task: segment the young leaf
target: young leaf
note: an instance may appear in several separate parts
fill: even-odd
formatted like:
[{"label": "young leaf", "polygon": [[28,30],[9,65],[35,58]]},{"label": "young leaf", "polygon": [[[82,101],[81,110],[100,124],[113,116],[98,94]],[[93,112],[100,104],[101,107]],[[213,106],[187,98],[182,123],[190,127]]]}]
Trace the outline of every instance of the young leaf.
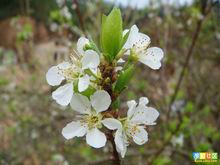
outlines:
[{"label": "young leaf", "polygon": [[104,55],[105,58],[110,62],[112,61],[120,50],[122,45],[122,21],[120,9],[114,8],[113,9],[109,15],[107,16],[103,15],[102,18],[102,24],[101,41],[101,45]]},{"label": "young leaf", "polygon": [[115,86],[114,91],[119,93],[123,91],[122,90],[126,88],[126,87],[133,75],[134,71],[134,65],[130,65],[126,70],[121,72],[121,74],[120,74]]}]

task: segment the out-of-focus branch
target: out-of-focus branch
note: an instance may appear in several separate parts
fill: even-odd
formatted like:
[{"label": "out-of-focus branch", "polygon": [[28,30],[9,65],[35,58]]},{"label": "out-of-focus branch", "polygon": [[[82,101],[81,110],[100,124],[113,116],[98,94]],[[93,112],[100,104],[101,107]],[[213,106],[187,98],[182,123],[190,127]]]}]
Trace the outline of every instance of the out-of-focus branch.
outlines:
[{"label": "out-of-focus branch", "polygon": [[83,16],[82,15],[79,7],[78,0],[73,0],[73,4],[75,7],[75,9],[77,16],[78,17],[81,30],[85,33],[84,23]]},{"label": "out-of-focus branch", "polygon": [[[182,82],[186,70],[187,70],[190,60],[192,57],[194,48],[200,32],[201,30],[202,24],[205,18],[211,11],[211,10],[215,3],[210,3],[210,5],[208,5],[208,3],[202,0],[201,3],[201,12],[203,16],[203,18],[198,20],[197,23],[190,46],[187,53],[185,61],[180,74],[177,84],[175,88],[174,93],[172,97],[169,105],[169,109],[167,115],[167,121],[169,121],[170,114],[171,110],[171,106],[175,100],[176,98]],[[161,146],[151,159],[148,161],[150,165],[151,164],[152,164],[155,159],[159,157],[162,152],[163,152],[167,145],[169,145],[172,138],[179,130],[182,123],[182,117],[181,112],[177,111],[177,116],[178,114],[179,121],[176,128],[170,135],[167,139]]]},{"label": "out-of-focus branch", "polygon": [[[169,120],[171,109],[171,107],[176,98],[178,93],[186,71],[189,65],[190,59],[191,59],[193,55],[193,51],[197,41],[199,34],[201,30],[202,24],[203,23],[205,18],[211,11],[211,10],[215,3],[213,2],[208,6],[207,6],[208,4],[206,0],[202,0],[201,3],[201,10],[202,16],[203,18],[198,20],[197,22],[196,29],[195,29],[191,43],[187,53],[186,58],[184,62],[183,66],[178,79],[177,84],[174,90],[174,93],[169,104],[169,109],[167,115],[167,119]],[[181,121],[181,115],[182,114],[178,113],[178,116]]]}]

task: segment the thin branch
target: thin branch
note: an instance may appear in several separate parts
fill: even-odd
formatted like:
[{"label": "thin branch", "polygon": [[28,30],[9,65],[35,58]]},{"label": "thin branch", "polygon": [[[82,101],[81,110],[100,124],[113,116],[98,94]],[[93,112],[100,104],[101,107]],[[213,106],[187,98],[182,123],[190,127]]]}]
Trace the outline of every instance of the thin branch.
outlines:
[{"label": "thin branch", "polygon": [[[205,7],[203,3],[201,11],[204,17],[203,19],[198,20],[197,24],[193,37],[192,41],[187,54],[186,59],[183,66],[182,70],[179,77],[178,82],[174,91],[174,94],[171,99],[169,106],[169,108],[167,116],[167,121],[169,121],[170,114],[171,110],[171,106],[172,104],[175,100],[178,92],[180,88],[181,83],[183,79],[185,72],[188,67],[188,65],[192,56],[193,51],[197,40],[202,26],[202,24],[204,20],[205,16],[207,16],[211,10],[211,9],[214,4],[211,5],[211,7],[206,7],[207,3],[205,3]],[[169,137],[158,150],[149,162],[149,164],[152,164],[154,160],[160,156],[160,155],[164,150],[167,146],[168,145],[169,145],[172,138],[179,130],[182,123],[182,117],[181,112],[178,111],[177,114],[179,118],[179,121],[176,128],[171,134]]]},{"label": "thin branch", "polygon": [[75,10],[78,17],[80,26],[83,32],[85,33],[84,23],[83,16],[81,14],[80,8],[79,7],[78,0],[73,0],[73,4],[75,5]]},{"label": "thin branch", "polygon": [[111,132],[109,135],[109,141],[111,142],[113,149],[112,155],[113,157],[113,161],[114,165],[120,165],[121,164],[120,161],[119,155],[116,149],[116,145],[114,141],[113,133]]},{"label": "thin branch", "polygon": [[[203,23],[206,16],[210,13],[212,8],[214,4],[211,4],[208,8],[207,5],[206,7],[207,3],[202,3],[202,7],[201,12],[202,13],[204,18],[198,20],[195,31],[194,32],[190,47],[189,48],[186,57],[185,61],[180,74],[178,79],[177,84],[175,88],[174,93],[169,104],[169,109],[167,115],[167,119],[169,120],[171,109],[171,107],[176,98],[180,88],[182,82],[186,71],[189,65],[190,59],[191,59],[193,55],[193,51],[197,41],[199,35],[201,31],[202,23]],[[181,115],[178,114],[179,119],[181,120]],[[201,2],[203,2],[202,0]]]}]

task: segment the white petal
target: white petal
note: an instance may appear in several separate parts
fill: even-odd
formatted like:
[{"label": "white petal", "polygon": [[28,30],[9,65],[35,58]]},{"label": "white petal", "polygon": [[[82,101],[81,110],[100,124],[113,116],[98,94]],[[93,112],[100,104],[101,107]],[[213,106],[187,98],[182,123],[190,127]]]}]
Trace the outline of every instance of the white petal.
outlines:
[{"label": "white petal", "polygon": [[123,32],[123,36],[125,36],[129,31],[129,29],[125,29]]},{"label": "white petal", "polygon": [[88,98],[87,97],[80,94],[73,94],[70,104],[73,110],[74,110],[82,114],[90,114],[91,109],[91,105]]},{"label": "white petal", "polygon": [[99,70],[98,68],[90,68],[90,69],[93,73],[93,74],[97,75]]},{"label": "white petal", "polygon": [[118,67],[115,67],[115,72],[117,72],[123,69],[124,68],[120,66],[116,66]]},{"label": "white petal", "polygon": [[133,25],[130,30],[130,32],[126,42],[123,47],[123,48],[128,49],[132,48],[134,44],[137,40],[138,32],[139,30],[136,25]]},{"label": "white petal", "polygon": [[97,68],[100,63],[100,59],[99,56],[95,51],[91,50],[87,50],[83,56],[82,61],[81,59],[82,65],[82,69],[95,68]]},{"label": "white petal", "polygon": [[79,92],[85,91],[89,86],[90,82],[90,78],[87,74],[85,75],[84,76],[79,78],[78,87]]},{"label": "white petal", "polygon": [[145,118],[146,125],[152,125],[157,124],[155,122],[158,117],[159,117],[159,113],[156,109],[151,107],[147,107],[147,109],[144,114],[146,119]]},{"label": "white petal", "polygon": [[133,122],[139,124],[153,125],[155,124],[154,121],[158,118],[159,114],[157,110],[151,107],[147,107],[143,105],[139,105],[135,110],[135,112],[131,120]]},{"label": "white petal", "polygon": [[104,146],[105,146],[106,142],[106,138],[105,134],[100,131],[96,128],[93,129],[87,132],[86,139],[87,144],[88,144],[93,147],[96,148],[100,148]]},{"label": "white petal", "polygon": [[128,118],[132,117],[132,116],[134,113],[135,108],[137,104],[135,100],[130,100],[132,101],[127,101],[127,104],[129,108],[127,114]]},{"label": "white petal", "polygon": [[96,112],[100,112],[104,111],[108,109],[111,103],[111,98],[109,94],[107,94],[109,93],[103,90],[99,90],[97,91],[90,97],[91,103],[93,107],[96,111]]},{"label": "white petal", "polygon": [[70,139],[75,137],[77,137],[75,136],[80,137],[84,136],[87,130],[88,129],[84,126],[81,126],[83,125],[79,122],[74,122],[74,121],[72,122],[67,124],[62,130],[62,134],[66,139]]},{"label": "white petal", "polygon": [[116,146],[117,151],[121,154],[121,155],[123,159],[125,155],[127,150],[127,144],[128,144],[126,140],[126,137],[123,136],[123,133],[120,129],[116,131],[115,135],[115,139],[114,139]]},{"label": "white petal", "polygon": [[144,128],[140,126],[138,128],[138,132],[137,130],[133,137],[134,142],[139,145],[141,145],[147,142],[148,140],[148,134]]},{"label": "white petal", "polygon": [[125,61],[125,59],[124,61],[121,57],[117,62],[118,63],[124,63]]},{"label": "white petal", "polygon": [[150,102],[149,101],[147,97],[141,97],[139,100],[139,106],[141,104],[146,105]]},{"label": "white petal", "polygon": [[71,67],[71,64],[68,62],[63,62],[59,64],[56,66],[60,69],[67,69]]},{"label": "white petal", "polygon": [[63,62],[59,64],[59,65],[51,67],[46,74],[46,79],[49,85],[53,86],[60,85],[61,82],[65,79],[63,75],[62,74],[61,70],[63,69],[67,69],[67,68],[71,67],[71,64],[67,62]]},{"label": "white petal", "polygon": [[69,84],[66,84],[62,86],[55,90],[52,94],[52,98],[59,104],[63,106],[67,106],[70,102],[73,94],[73,84],[71,83],[67,83]]},{"label": "white petal", "polygon": [[111,130],[120,129],[122,128],[121,122],[116,119],[112,118],[107,118],[103,120],[102,121],[102,122],[105,126],[106,127]]},{"label": "white petal", "polygon": [[135,42],[135,45],[139,47],[137,48],[142,48],[140,47],[147,48],[149,46],[150,42],[151,42],[150,37],[145,34],[141,33],[138,33],[138,35]]},{"label": "white petal", "polygon": [[46,74],[46,79],[49,85],[54,86],[59,85],[65,78],[64,79],[63,75],[59,74],[59,68],[58,70],[57,66],[52,66],[48,71]]},{"label": "white petal", "polygon": [[81,54],[79,55],[83,55],[85,53],[84,48],[86,44],[89,44],[89,40],[88,39],[84,37],[80,37],[78,40],[77,45],[77,51]]},{"label": "white petal", "polygon": [[148,47],[147,52],[148,53],[139,55],[139,61],[153,69],[159,69],[161,66],[161,62],[160,62],[164,55],[163,51],[162,50],[162,49],[155,47],[151,47],[153,48],[149,48]]}]

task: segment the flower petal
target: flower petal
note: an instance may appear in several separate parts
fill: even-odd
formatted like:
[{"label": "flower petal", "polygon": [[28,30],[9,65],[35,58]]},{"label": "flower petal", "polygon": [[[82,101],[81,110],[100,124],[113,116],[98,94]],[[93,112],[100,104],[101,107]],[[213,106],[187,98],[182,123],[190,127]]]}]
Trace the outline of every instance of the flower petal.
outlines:
[{"label": "flower petal", "polygon": [[141,97],[139,100],[139,105],[142,104],[143,105],[147,105],[149,102],[148,98],[146,97]]},{"label": "flower petal", "polygon": [[[133,25],[130,30],[130,32],[126,42],[123,47],[123,48],[128,49],[132,48],[134,44],[137,40],[138,32],[139,30],[137,26],[135,25]],[[127,32],[126,30],[124,33],[127,34],[125,32]]]},{"label": "flower petal", "polygon": [[74,110],[82,114],[90,114],[91,109],[91,105],[88,98],[87,97],[77,93],[78,94],[73,94],[70,104],[73,110]]},{"label": "flower petal", "polygon": [[127,101],[127,104],[129,108],[127,114],[128,118],[131,118],[134,113],[135,108],[137,104],[135,100],[130,100],[132,101]]},{"label": "flower petal", "polygon": [[59,104],[63,106],[67,106],[70,102],[73,94],[73,84],[71,83],[67,83],[69,84],[66,84],[62,86],[61,86],[52,93],[52,98]]},{"label": "flower petal", "polygon": [[111,98],[109,94],[107,94],[109,93],[103,90],[99,90],[97,91],[90,97],[91,103],[93,107],[96,111],[96,112],[100,112],[104,111],[108,109],[111,103]]},{"label": "flower petal", "polygon": [[115,68],[115,72],[121,71],[123,68],[124,67],[118,66],[116,67]]},{"label": "flower petal", "polygon": [[67,69],[71,67],[71,64],[68,62],[63,62],[57,65],[58,69],[62,69],[60,70],[64,69]]},{"label": "flower petal", "polygon": [[123,32],[123,38],[129,31],[129,29],[125,29]]},{"label": "flower petal", "polygon": [[150,42],[151,42],[150,37],[145,34],[141,33],[138,33],[138,35],[136,39],[135,45],[138,46],[135,48],[147,48],[149,46]]},{"label": "flower petal", "polygon": [[145,124],[146,122],[146,117],[145,112],[147,111],[147,107],[145,105],[141,104],[137,106],[134,111],[133,115],[131,119],[132,122],[138,124]]},{"label": "flower petal", "polygon": [[86,139],[87,144],[88,144],[93,147],[96,148],[100,148],[104,146],[105,146],[107,138],[106,140],[106,138],[105,134],[100,131],[96,128],[93,129],[87,132]]},{"label": "flower petal", "polygon": [[132,47],[136,49],[138,52],[138,49],[143,50],[141,49],[147,48],[150,43],[150,39],[149,36],[146,35],[142,33],[140,33],[138,27],[135,25],[133,25],[130,30],[130,32],[127,40],[124,46],[123,47],[123,48],[128,49],[132,48]]},{"label": "flower petal", "polygon": [[73,122],[67,124],[62,130],[62,134],[66,139],[70,139],[75,137],[78,136],[76,137],[81,137],[85,135],[87,130],[88,129],[84,126],[81,126],[83,125],[79,122],[77,122],[73,121]]},{"label": "flower petal", "polygon": [[81,54],[79,55],[84,55],[85,53],[84,48],[86,44],[89,44],[89,40],[88,39],[84,37],[80,37],[78,40],[77,45],[77,51]]},{"label": "flower petal", "polygon": [[61,82],[65,79],[64,76],[63,76],[61,71],[63,70],[61,69],[66,69],[72,66],[71,65],[69,62],[63,62],[59,64],[58,65],[54,66],[51,67],[46,74],[46,79],[49,85],[53,86],[60,85]]},{"label": "flower petal", "polygon": [[125,59],[124,61],[121,57],[117,62],[118,63],[124,63],[125,61]]},{"label": "flower petal", "polygon": [[87,74],[85,75],[84,76],[79,78],[78,87],[79,92],[85,91],[89,86],[90,82],[90,78]]},{"label": "flower petal", "polygon": [[148,140],[148,134],[145,129],[141,126],[139,126],[138,128],[138,132],[137,130],[136,132],[133,136],[133,139],[136,144],[141,145],[147,142]]},{"label": "flower petal", "polygon": [[122,129],[122,125],[121,122],[116,119],[112,118],[107,118],[103,120],[102,119],[102,124],[103,122],[104,126],[111,130],[120,129]]},{"label": "flower petal", "polygon": [[147,125],[155,125],[156,123],[155,122],[158,117],[159,117],[159,113],[156,109],[151,107],[147,107],[147,109],[144,114],[146,119],[145,118],[146,124]]},{"label": "flower petal", "polygon": [[141,104],[137,107],[136,107],[134,115],[132,117],[131,121],[137,124],[141,124],[152,125],[156,124],[153,122],[158,118],[159,114],[157,110],[151,107],[148,107]]},{"label": "flower petal", "polygon": [[95,51],[91,50],[87,50],[83,56],[82,61],[81,59],[82,65],[82,69],[95,68],[97,68],[100,63],[100,59],[99,56]]},{"label": "flower petal", "polygon": [[163,51],[162,50],[162,49],[155,47],[151,47],[153,48],[149,48],[148,47],[147,52],[146,54],[140,54],[139,57],[139,61],[153,69],[159,69],[161,66],[161,62],[160,62],[164,55]]},{"label": "flower petal", "polygon": [[127,150],[127,144],[128,144],[126,140],[126,137],[123,136],[123,134],[122,130],[118,129],[115,134],[115,139],[114,139],[116,146],[117,151],[118,151],[121,155],[123,159],[125,155]]},{"label": "flower petal", "polygon": [[49,85],[53,86],[60,85],[60,84],[65,78],[64,79],[63,75],[59,74],[59,70],[57,66],[52,66],[48,71],[46,74],[46,79]]}]

